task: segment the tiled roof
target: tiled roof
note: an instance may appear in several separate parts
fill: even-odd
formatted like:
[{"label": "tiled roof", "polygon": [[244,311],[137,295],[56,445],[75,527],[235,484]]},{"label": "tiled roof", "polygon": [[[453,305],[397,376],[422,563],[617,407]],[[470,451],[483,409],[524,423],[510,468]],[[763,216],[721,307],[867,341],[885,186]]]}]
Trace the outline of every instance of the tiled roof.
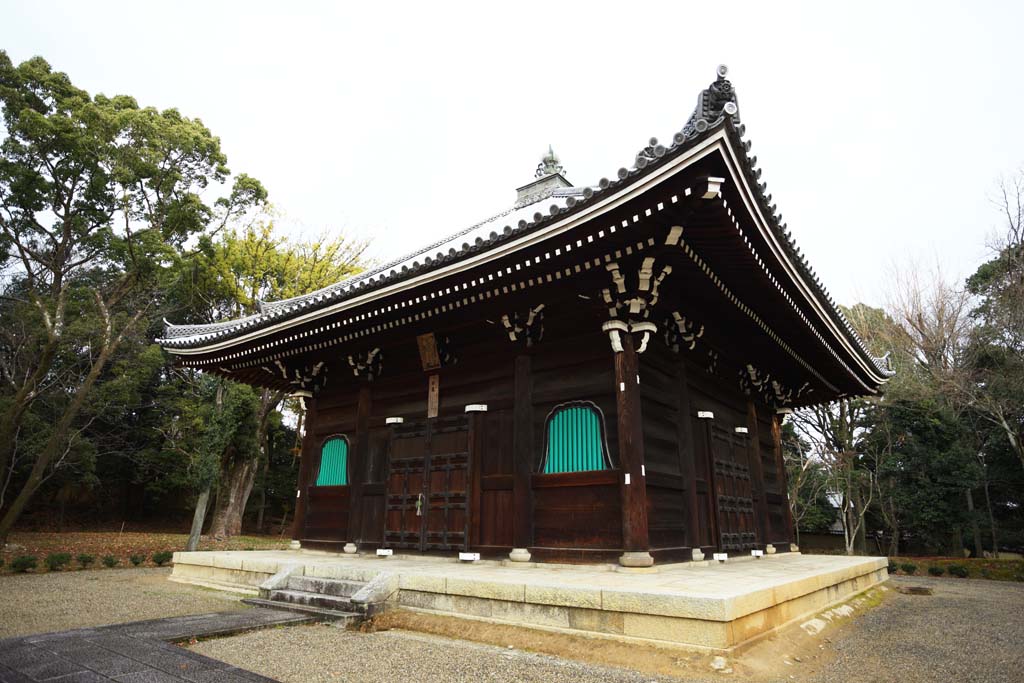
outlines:
[{"label": "tiled roof", "polygon": [[856,345],[880,376],[891,376],[892,372],[886,360],[872,356],[793,240],[789,230],[760,177],[756,156],[750,156],[751,141],[743,139],[745,127],[740,121],[737,98],[724,66],[719,66],[716,80],[699,94],[697,106],[682,129],[676,133],[668,147],[653,139],[637,154],[631,167],[620,168],[613,179],[603,178],[594,186],[553,189],[526,206],[516,206],[405,256],[310,294],[280,301],[260,304],[260,312],[240,319],[203,325],[175,325],[167,322],[163,338],[156,341],[169,350],[202,347],[344,300],[357,292],[361,293],[418,275],[492,248],[548,223],[631,182],[646,169],[663,163],[724,127],[738,148],[745,172],[771,229],[805,280],[813,285],[819,299],[827,303],[828,314]]}]

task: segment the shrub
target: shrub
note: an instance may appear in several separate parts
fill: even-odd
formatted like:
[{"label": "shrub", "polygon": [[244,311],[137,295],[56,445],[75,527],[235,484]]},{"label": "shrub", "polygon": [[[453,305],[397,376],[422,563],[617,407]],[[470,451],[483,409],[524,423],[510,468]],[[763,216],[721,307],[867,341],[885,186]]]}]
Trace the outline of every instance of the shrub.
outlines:
[{"label": "shrub", "polygon": [[945,568],[941,566],[936,565],[932,565],[927,568],[928,573],[932,576],[942,576],[945,572]]},{"label": "shrub", "polygon": [[895,574],[898,568],[897,563],[891,560],[888,563],[888,571],[890,575]]},{"label": "shrub", "polygon": [[129,558],[132,565],[137,567],[138,566],[145,562],[145,556],[141,554],[131,554]]},{"label": "shrub", "polygon": [[967,578],[969,574],[967,567],[963,565],[957,564],[950,564],[947,569],[950,575],[961,578]]},{"label": "shrub", "polygon": [[11,563],[11,569],[16,572],[23,573],[31,569],[35,569],[37,566],[37,558],[33,556],[25,555],[14,558]]},{"label": "shrub", "polygon": [[917,565],[909,562],[905,562],[900,564],[900,569],[906,574],[911,575],[915,574],[917,569]]},{"label": "shrub", "polygon": [[170,551],[160,551],[153,554],[152,558],[153,562],[159,566],[163,566],[167,563],[170,562],[173,557],[173,553]]},{"label": "shrub", "polygon": [[111,568],[115,567],[119,562],[117,558],[111,555],[107,555],[102,558],[102,562],[105,567]]},{"label": "shrub", "polygon": [[4,567],[5,563],[5,559],[1,556],[0,557],[0,569],[2,569]]},{"label": "shrub", "polygon": [[50,553],[45,559],[45,563],[50,571],[58,571],[71,563],[72,557],[70,553],[64,552]]},{"label": "shrub", "polygon": [[81,553],[76,557],[79,563],[82,568],[88,568],[95,560],[95,556],[91,554],[85,553]]}]

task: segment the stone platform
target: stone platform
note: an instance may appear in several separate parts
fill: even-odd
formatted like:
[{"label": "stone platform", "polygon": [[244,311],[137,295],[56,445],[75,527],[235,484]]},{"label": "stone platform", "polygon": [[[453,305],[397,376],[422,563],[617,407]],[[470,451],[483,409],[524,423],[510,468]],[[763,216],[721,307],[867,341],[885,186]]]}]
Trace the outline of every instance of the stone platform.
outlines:
[{"label": "stone platform", "polygon": [[386,606],[602,638],[713,650],[731,650],[788,623],[843,601],[887,579],[887,559],[786,553],[759,558],[741,557],[719,562],[695,562],[659,565],[649,569],[629,570],[612,565],[560,565],[490,561],[463,563],[453,559],[400,555],[386,558],[303,551],[234,551],[175,553],[172,580],[257,595],[260,585],[283,573],[319,578],[367,582],[386,587]]}]

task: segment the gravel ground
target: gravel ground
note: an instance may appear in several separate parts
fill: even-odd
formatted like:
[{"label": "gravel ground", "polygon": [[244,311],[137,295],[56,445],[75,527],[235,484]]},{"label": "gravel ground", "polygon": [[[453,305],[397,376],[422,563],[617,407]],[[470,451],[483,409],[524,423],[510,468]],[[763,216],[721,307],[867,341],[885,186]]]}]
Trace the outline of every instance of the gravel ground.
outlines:
[{"label": "gravel ground", "polygon": [[[879,606],[869,609],[813,638],[794,625],[778,637],[761,642],[736,659],[734,674],[703,673],[691,667],[678,673],[687,681],[721,681],[725,679],[764,681],[917,683],[930,682],[1018,682],[1024,679],[1024,584],[985,581],[898,577],[888,586],[923,585],[933,588],[933,596],[891,595]],[[314,683],[331,681],[445,683],[468,680],[503,682],[574,682],[631,683],[680,680],[492,646],[396,630],[364,634],[323,626],[303,626],[257,632],[196,644],[195,651],[288,683]]]},{"label": "gravel ground", "polygon": [[240,603],[238,595],[199,588],[169,581],[170,568],[146,569],[109,569],[0,576],[0,638],[150,619],[248,608]]},{"label": "gravel ground", "polygon": [[239,636],[202,642],[191,648],[201,654],[239,666],[286,683],[370,682],[449,683],[468,681],[531,683],[578,683],[582,681],[600,681],[604,683],[645,683],[672,679],[491,646],[398,630],[364,634],[326,626],[313,625],[253,632]]},{"label": "gravel ground", "polygon": [[915,683],[929,681],[969,683],[1024,682],[1024,584],[981,580],[943,579],[927,577],[895,577],[889,586],[927,586],[935,591],[932,596],[897,595],[877,609],[870,610],[851,621],[832,641],[834,657],[813,680],[820,681]]}]

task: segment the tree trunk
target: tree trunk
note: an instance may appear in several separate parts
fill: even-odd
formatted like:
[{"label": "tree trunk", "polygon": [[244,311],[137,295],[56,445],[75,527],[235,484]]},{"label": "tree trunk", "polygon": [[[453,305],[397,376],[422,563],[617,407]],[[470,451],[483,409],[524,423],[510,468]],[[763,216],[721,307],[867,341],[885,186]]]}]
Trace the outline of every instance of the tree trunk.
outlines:
[{"label": "tree trunk", "polygon": [[256,525],[256,532],[261,535],[263,532],[266,507],[267,507],[266,496],[267,479],[269,474],[269,449],[263,461],[263,465],[261,469],[261,480],[260,499],[257,516]]},{"label": "tree trunk", "polygon": [[263,389],[257,424],[257,438],[258,450],[254,456],[246,457],[236,454],[234,458],[229,459],[230,465],[219,491],[219,507],[215,512],[210,534],[218,539],[240,534],[243,517],[262,459],[269,457],[267,435],[270,416],[284,398],[284,394]]},{"label": "tree trunk", "polygon": [[186,548],[187,551],[195,551],[200,541],[203,526],[210,498],[211,486],[207,485],[201,492],[198,497],[195,508],[191,529]]},{"label": "tree trunk", "polygon": [[997,532],[992,507],[989,489],[989,483],[986,469],[983,481],[988,515],[989,519],[992,544],[992,559],[999,559],[999,549],[997,539]]},{"label": "tree trunk", "polygon": [[972,536],[974,547],[974,556],[977,558],[984,558],[980,529],[976,513],[971,488],[966,488],[965,493],[968,510],[969,511],[972,531]]},{"label": "tree trunk", "polygon": [[214,538],[221,539],[240,534],[241,522],[247,500],[255,479],[258,463],[255,458],[236,457],[232,459],[228,471],[224,473],[220,490],[221,505],[216,509],[209,533]]}]

